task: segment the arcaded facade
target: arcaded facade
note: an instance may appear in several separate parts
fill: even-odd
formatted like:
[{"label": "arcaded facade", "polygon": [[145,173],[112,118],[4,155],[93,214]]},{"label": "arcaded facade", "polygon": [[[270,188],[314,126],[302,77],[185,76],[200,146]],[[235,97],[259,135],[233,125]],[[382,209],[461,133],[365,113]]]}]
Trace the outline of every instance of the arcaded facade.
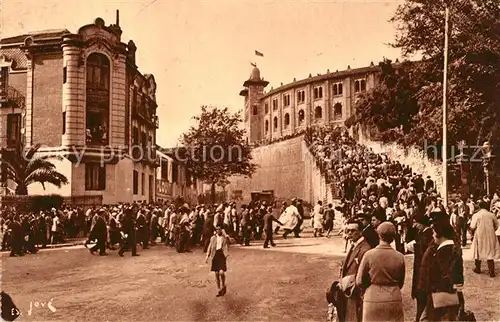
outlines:
[{"label": "arcaded facade", "polygon": [[343,125],[346,119],[353,114],[353,109],[358,96],[376,85],[379,68],[372,64],[368,67],[332,72],[315,76],[309,75],[309,78],[293,82],[265,92],[265,88],[269,83],[262,78],[258,68],[254,67],[249,79],[243,83],[244,88],[239,94],[245,97],[245,124],[248,141],[252,143],[267,142],[297,133],[309,126],[329,124]]},{"label": "arcaded facade", "polygon": [[98,18],[91,24],[81,27],[75,34],[65,30],[51,30],[2,39],[0,45],[0,66],[2,70],[2,105],[0,109],[0,134],[2,147],[13,147],[19,144],[26,146],[42,144],[41,153],[64,156],[64,160],[56,163],[58,170],[67,176],[70,183],[60,189],[35,185],[29,187],[30,194],[56,193],[66,197],[93,198],[105,204],[136,201],[155,201],[155,174],[157,165],[155,147],[158,124],[156,96],[156,83],[153,75],[140,73],[136,64],[136,47],[133,41],[124,44],[121,40],[122,33],[117,12],[117,23],[106,26],[103,19]]}]

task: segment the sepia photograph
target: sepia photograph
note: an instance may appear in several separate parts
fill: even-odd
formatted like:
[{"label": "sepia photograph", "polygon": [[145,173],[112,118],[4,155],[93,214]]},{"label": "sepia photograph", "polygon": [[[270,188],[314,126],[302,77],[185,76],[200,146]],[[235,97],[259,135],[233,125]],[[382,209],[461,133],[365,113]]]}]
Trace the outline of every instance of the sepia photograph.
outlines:
[{"label": "sepia photograph", "polygon": [[500,321],[500,159],[500,0],[0,0],[0,277],[1,321],[318,321],[327,322]]}]

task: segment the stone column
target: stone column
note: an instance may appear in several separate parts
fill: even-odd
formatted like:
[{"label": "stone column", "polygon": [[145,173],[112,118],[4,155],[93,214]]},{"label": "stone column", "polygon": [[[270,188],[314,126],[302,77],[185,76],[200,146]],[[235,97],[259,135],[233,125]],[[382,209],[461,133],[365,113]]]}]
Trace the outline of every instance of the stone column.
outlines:
[{"label": "stone column", "polygon": [[32,146],[32,122],[33,100],[33,72],[34,66],[31,55],[27,54],[28,58],[27,67],[27,78],[26,100],[25,133],[25,143],[26,147]]},{"label": "stone column", "polygon": [[85,146],[85,98],[84,89],[85,71],[83,66],[81,66],[81,52],[80,48],[72,44],[63,44],[63,65],[66,69],[66,81],[63,85],[62,93],[63,97],[62,112],[66,112],[66,119],[65,117],[66,127],[65,132],[62,136],[62,146]]}]

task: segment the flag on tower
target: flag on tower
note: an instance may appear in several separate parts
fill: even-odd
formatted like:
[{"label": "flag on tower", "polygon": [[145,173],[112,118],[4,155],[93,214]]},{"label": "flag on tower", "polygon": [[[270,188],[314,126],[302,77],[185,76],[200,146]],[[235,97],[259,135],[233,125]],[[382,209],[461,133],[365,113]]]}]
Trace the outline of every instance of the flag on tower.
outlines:
[{"label": "flag on tower", "polygon": [[255,55],[257,56],[264,57],[263,53],[259,52],[260,51],[255,50]]}]

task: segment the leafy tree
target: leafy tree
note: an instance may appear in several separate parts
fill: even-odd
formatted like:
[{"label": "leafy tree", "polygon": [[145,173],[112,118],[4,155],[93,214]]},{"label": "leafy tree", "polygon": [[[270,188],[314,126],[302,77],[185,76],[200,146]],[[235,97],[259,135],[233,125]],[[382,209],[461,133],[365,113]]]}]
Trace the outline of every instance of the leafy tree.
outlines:
[{"label": "leafy tree", "polygon": [[244,138],[245,130],[240,127],[242,121],[241,112],[233,113],[229,112],[227,108],[220,109],[216,107],[202,106],[200,115],[193,117],[197,124],[191,127],[187,132],[183,134],[180,141],[183,147],[178,150],[177,156],[185,160],[189,169],[194,176],[210,184],[212,203],[215,199],[215,185],[226,182],[228,178],[234,175],[241,175],[249,177],[254,173],[257,167],[252,161],[251,148]]},{"label": "leafy tree", "polygon": [[[384,141],[397,141],[405,145],[422,146],[425,139],[430,144],[442,145],[442,108],[445,11],[445,0],[406,0],[397,10],[391,21],[397,25],[398,31],[393,47],[400,48],[405,58],[420,54],[423,60],[397,68],[403,71],[403,78],[395,82],[387,81],[387,74],[390,80],[395,72],[387,67],[387,61],[381,64],[383,81],[358,101],[356,115],[349,120],[352,125],[360,124],[375,127],[377,134],[377,138]],[[500,7],[497,0],[448,0],[449,16],[448,89],[448,118],[447,122],[448,144],[455,145],[463,140],[467,146],[478,146],[489,139],[496,150],[494,154],[499,155],[500,137],[500,127],[498,123],[500,116],[500,38]],[[477,164],[472,167],[474,173],[470,176],[482,180],[481,165]],[[407,107],[409,112],[405,115],[402,110]],[[383,113],[382,117],[372,113]],[[497,170],[500,162],[496,162]]]},{"label": "leafy tree", "polygon": [[4,174],[6,174],[6,179],[9,179],[16,183],[17,186],[15,192],[18,195],[28,195],[28,186],[34,183],[41,183],[45,190],[45,183],[50,183],[60,188],[63,185],[68,184],[68,179],[62,174],[58,172],[55,166],[48,158],[61,160],[63,157],[45,156],[35,156],[41,146],[40,144],[24,149],[20,146],[12,149],[2,149],[0,160],[2,164]]}]

